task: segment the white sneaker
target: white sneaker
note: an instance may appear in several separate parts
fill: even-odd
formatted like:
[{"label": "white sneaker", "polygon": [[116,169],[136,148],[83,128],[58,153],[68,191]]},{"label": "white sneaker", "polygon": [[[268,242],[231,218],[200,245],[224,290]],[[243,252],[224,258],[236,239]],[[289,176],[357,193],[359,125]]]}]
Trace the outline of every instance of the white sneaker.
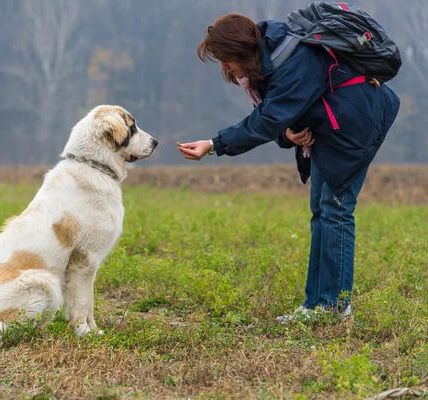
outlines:
[{"label": "white sneaker", "polygon": [[288,315],[284,315],[276,317],[276,321],[280,323],[281,324],[288,324],[288,323],[300,321],[301,322],[305,322],[309,320],[318,314],[316,310],[309,309],[303,306],[299,306],[293,313],[293,314]]},{"label": "white sneaker", "polygon": [[350,303],[343,312],[338,312],[338,317],[341,319],[346,319],[352,316],[352,308]]},{"label": "white sneaker", "polygon": [[[320,306],[313,309],[309,309],[303,306],[299,306],[292,314],[288,315],[284,315],[276,317],[276,321],[281,324],[286,324],[294,322],[306,322],[312,319],[316,319],[318,317],[322,314],[329,311],[324,308]],[[352,316],[352,309],[350,303],[343,312],[337,312],[338,318],[343,320],[348,318]]]}]

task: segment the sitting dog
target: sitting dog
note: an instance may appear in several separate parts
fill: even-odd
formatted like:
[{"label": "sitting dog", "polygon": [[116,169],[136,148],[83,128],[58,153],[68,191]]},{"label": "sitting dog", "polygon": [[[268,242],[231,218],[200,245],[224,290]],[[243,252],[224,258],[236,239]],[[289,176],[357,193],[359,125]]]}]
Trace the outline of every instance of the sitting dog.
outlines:
[{"label": "sitting dog", "polygon": [[95,108],[74,127],[58,164],[46,174],[42,185],[34,198],[22,214],[9,220],[0,235],[0,333],[6,326],[6,322],[16,318],[18,314],[33,320],[40,313],[53,316],[56,310],[65,305],[66,314],[77,336],[96,329],[93,312],[93,285],[97,270],[121,234],[124,212],[120,185],[127,175],[125,164],[150,156],[158,144],[157,140],[137,127],[135,120],[127,111],[118,106],[103,105]]}]

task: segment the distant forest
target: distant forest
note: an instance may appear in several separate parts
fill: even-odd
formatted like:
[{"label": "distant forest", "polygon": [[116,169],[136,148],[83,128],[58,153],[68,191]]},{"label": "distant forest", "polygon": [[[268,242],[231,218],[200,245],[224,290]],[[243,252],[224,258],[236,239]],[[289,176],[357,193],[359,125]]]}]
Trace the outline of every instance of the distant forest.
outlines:
[{"label": "distant forest", "polygon": [[[215,137],[217,131],[242,119],[252,108],[243,91],[222,81],[218,64],[201,64],[196,55],[196,47],[204,35],[206,27],[215,17],[230,12],[239,12],[256,19],[283,19],[294,8],[306,5],[307,0],[160,0],[72,0],[1,0],[0,6],[0,164],[51,164],[56,162],[73,125],[94,106],[100,104],[120,104],[135,115],[141,127],[160,139],[161,145],[150,164],[182,164],[187,162],[175,151],[175,142]],[[428,162],[428,40],[428,2],[424,0],[405,2],[401,0],[358,0],[352,1],[370,12],[384,25],[401,48],[404,65],[400,75],[390,83],[401,97],[402,105],[399,117],[378,156],[376,161],[391,163],[414,162]],[[293,160],[293,152],[279,149],[272,143],[237,157],[211,158],[203,162],[240,163],[281,163]]]}]

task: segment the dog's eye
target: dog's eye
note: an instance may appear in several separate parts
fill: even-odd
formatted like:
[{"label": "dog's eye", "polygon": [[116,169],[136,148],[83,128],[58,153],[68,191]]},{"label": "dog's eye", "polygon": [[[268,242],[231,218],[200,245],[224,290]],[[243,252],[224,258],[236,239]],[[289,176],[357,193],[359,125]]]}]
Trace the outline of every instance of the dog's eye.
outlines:
[{"label": "dog's eye", "polygon": [[131,136],[135,134],[136,132],[137,134],[137,128],[135,122],[130,128],[131,132]]}]

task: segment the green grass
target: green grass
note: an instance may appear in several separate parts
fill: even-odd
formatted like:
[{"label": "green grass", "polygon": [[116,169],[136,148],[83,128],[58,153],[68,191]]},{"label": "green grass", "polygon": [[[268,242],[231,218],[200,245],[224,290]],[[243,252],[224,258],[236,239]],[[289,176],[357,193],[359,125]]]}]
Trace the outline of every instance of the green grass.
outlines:
[{"label": "green grass", "polygon": [[[275,325],[274,316],[294,310],[303,300],[307,261],[310,243],[308,199],[269,195],[234,195],[206,194],[185,190],[160,190],[147,187],[124,188],[126,214],[123,235],[96,277],[96,319],[106,335],[75,338],[60,313],[54,323],[44,328],[16,324],[0,346],[0,387],[13,398],[30,398],[27,392],[33,390],[35,398],[73,397],[77,393],[88,398],[163,398],[188,397],[200,399],[252,398],[263,399],[363,399],[384,390],[400,386],[423,387],[428,386],[428,207],[414,207],[369,203],[360,204],[356,211],[357,226],[355,288],[353,295],[354,317],[352,321],[342,322],[329,315],[310,325],[299,323],[287,327]],[[0,185],[0,222],[24,209],[37,187]],[[38,355],[50,347],[59,349],[62,357],[59,365],[53,361],[43,368]],[[77,352],[83,360],[98,360],[105,355],[99,369],[73,370]],[[21,353],[34,370],[29,372],[18,361]],[[63,377],[73,373],[77,379],[65,385]],[[128,367],[118,367],[120,360]]]}]

